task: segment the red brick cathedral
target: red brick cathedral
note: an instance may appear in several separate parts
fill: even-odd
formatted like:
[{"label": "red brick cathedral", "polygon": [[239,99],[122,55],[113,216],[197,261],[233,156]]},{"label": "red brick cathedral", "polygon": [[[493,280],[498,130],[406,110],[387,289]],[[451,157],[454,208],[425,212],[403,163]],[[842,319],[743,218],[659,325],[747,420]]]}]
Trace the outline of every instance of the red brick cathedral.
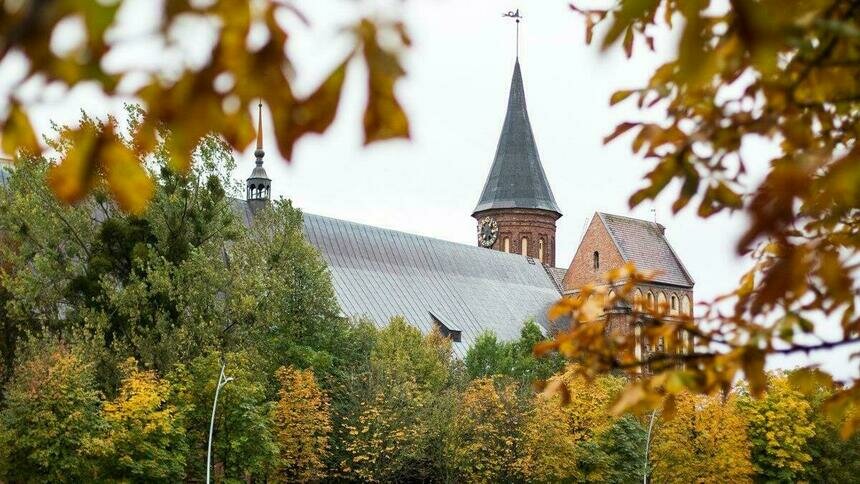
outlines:
[{"label": "red brick cathedral", "polygon": [[[587,283],[601,283],[602,274],[627,262],[633,262],[639,270],[654,271],[654,277],[636,287],[634,302],[606,309],[606,316],[635,330],[642,320],[637,313],[646,306],[664,305],[675,315],[690,314],[693,300],[693,280],[666,239],[664,227],[657,223],[616,215],[595,212],[572,261],[564,261],[556,268],[557,220],[562,216],[542,166],[529,119],[520,62],[515,61],[507,108],[492,166],[472,215],[477,221],[477,247],[333,218],[304,213],[305,236],[327,262],[335,292],[344,317],[368,318],[383,326],[394,316],[402,316],[426,333],[435,328],[455,341],[454,351],[462,356],[481,331],[493,331],[502,341],[517,338],[524,322],[532,319],[551,332],[553,326],[546,316],[546,309],[563,295],[576,295],[579,287]],[[264,169],[264,148],[260,137],[255,154],[255,165],[248,180],[245,200],[236,200],[236,209],[247,224],[253,223],[254,214],[269,203],[273,183]]]}]

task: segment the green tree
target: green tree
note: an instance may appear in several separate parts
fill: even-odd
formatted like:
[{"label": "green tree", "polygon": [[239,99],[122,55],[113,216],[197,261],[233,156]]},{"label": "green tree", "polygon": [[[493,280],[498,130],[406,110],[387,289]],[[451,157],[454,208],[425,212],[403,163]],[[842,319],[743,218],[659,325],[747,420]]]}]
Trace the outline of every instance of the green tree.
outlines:
[{"label": "green tree", "polygon": [[785,375],[773,374],[769,376],[768,389],[763,398],[755,399],[746,394],[742,388],[742,395],[738,398],[737,403],[748,422],[747,426],[749,438],[752,448],[752,461],[756,469],[757,478],[764,481],[789,482],[796,482],[803,472],[805,465],[811,461],[806,442],[814,435],[814,426],[810,418],[811,407],[802,394],[791,387]]},{"label": "green tree", "polygon": [[100,393],[96,390],[92,365],[65,344],[47,340],[32,347],[27,358],[16,367],[15,374],[8,386],[4,406],[0,413],[0,477],[6,482],[47,482],[91,481],[99,475],[97,456],[100,450],[99,440],[106,428],[100,413]]},{"label": "green tree", "polygon": [[185,476],[188,446],[186,441],[185,418],[170,401],[172,391],[170,382],[159,378],[153,370],[139,370],[135,361],[130,358],[122,367],[123,379],[117,398],[103,404],[102,412],[107,428],[107,434],[100,443],[105,454],[100,463],[101,473],[106,477],[119,480],[131,480],[178,481]]},{"label": "green tree", "polygon": [[[226,376],[233,378],[220,392],[216,415],[212,450],[215,475],[230,481],[239,481],[249,479],[261,479],[275,471],[279,451],[276,436],[276,427],[271,417],[274,403],[267,398],[267,376],[263,371],[259,356],[249,350],[223,353],[223,357],[226,362]],[[176,406],[188,415],[187,425],[190,448],[188,462],[200,464],[188,467],[188,478],[198,479],[205,475],[206,450],[212,406],[221,365],[219,353],[213,352],[196,358],[186,366],[177,366],[168,378],[179,386],[175,396]]]},{"label": "green tree", "polygon": [[[810,406],[810,418],[814,428],[814,435],[807,440],[805,450],[811,458],[804,466],[800,479],[815,483],[836,482],[852,483],[860,481],[860,436],[855,433],[846,439],[839,431],[845,420],[851,419],[850,415],[834,420],[829,417],[824,404],[837,390],[831,381],[827,379],[813,385],[795,385],[798,373],[789,374],[789,379],[798,390],[802,392]],[[852,411],[858,411],[856,407]]]},{"label": "green tree", "polygon": [[533,320],[528,320],[524,323],[519,339],[507,342],[499,341],[494,333],[487,331],[480,334],[469,349],[465,358],[465,363],[467,374],[472,379],[495,375],[504,375],[513,377],[528,385],[538,380],[546,379],[564,368],[564,360],[557,354],[547,355],[542,358],[534,357],[533,348],[539,343],[545,340],[542,330]]}]

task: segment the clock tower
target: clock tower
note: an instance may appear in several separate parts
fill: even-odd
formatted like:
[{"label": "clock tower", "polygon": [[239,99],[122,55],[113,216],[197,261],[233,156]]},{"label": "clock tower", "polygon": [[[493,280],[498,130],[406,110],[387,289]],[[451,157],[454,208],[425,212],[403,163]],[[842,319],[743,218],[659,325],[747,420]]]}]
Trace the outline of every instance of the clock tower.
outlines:
[{"label": "clock tower", "polygon": [[550,267],[555,267],[556,222],[562,215],[556,203],[541,163],[527,111],[520,65],[517,57],[514,68],[506,114],[493,163],[477,205],[472,215],[477,221],[478,243],[481,247],[529,256]]}]

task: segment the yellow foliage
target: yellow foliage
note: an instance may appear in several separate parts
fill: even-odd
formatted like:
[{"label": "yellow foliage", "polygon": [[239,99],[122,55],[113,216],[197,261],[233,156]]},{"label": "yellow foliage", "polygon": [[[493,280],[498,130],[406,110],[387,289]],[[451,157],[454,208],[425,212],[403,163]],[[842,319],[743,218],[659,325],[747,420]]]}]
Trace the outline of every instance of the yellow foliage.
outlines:
[{"label": "yellow foliage", "polygon": [[281,385],[279,392],[279,398],[273,410],[273,419],[277,430],[277,439],[280,451],[280,459],[276,478],[291,482],[318,481],[325,477],[325,459],[328,454],[329,438],[332,428],[328,398],[318,386],[312,370],[300,370],[290,367],[282,367],[277,371],[276,376]]},{"label": "yellow foliage", "polygon": [[772,375],[768,380],[768,390],[763,398],[741,397],[739,405],[748,421],[748,433],[754,450],[753,459],[758,474],[773,480],[796,480],[802,472],[805,464],[813,460],[806,449],[806,443],[814,434],[814,424],[810,418],[811,407],[802,394],[792,388],[787,377],[780,375]]},{"label": "yellow foliage", "polygon": [[734,483],[751,482],[753,470],[751,462],[750,444],[746,432],[746,422],[732,399],[726,402],[711,396],[696,396],[684,393],[675,397],[675,412],[672,419],[662,419],[658,423],[653,437],[650,458],[653,465],[653,478],[655,482],[676,483]]},{"label": "yellow foliage", "polygon": [[562,383],[559,390],[566,394],[540,394],[535,397],[535,408],[526,416],[522,429],[522,445],[521,456],[517,462],[517,468],[523,477],[531,481],[551,481],[576,479],[577,445],[607,431],[616,419],[610,414],[610,404],[623,387],[625,381],[620,377],[602,376],[590,381],[578,373],[579,367],[570,364],[563,374],[557,376],[553,379]]},{"label": "yellow foliage", "polygon": [[497,482],[515,473],[515,461],[520,439],[518,430],[520,414],[520,409],[516,408],[517,399],[515,384],[498,384],[491,377],[473,380],[461,397],[454,419],[451,439],[447,443],[447,453],[450,463],[464,482]]}]

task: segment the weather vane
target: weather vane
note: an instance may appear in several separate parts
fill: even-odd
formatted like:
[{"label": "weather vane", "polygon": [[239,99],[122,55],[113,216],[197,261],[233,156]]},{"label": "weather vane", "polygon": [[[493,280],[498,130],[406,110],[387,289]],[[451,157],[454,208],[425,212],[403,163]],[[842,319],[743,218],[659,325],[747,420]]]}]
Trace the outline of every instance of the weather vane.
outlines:
[{"label": "weather vane", "polygon": [[519,26],[520,20],[524,18],[524,17],[520,15],[519,8],[515,11],[509,11],[503,14],[503,17],[515,19],[516,25],[516,55],[518,59],[519,41]]}]

